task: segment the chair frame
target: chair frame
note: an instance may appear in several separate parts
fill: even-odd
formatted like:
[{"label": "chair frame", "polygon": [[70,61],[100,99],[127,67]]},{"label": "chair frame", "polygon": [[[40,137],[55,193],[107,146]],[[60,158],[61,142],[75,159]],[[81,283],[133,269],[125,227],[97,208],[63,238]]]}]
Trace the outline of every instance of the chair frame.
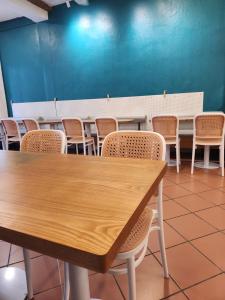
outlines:
[{"label": "chair frame", "polygon": [[[164,277],[167,278],[169,277],[168,267],[165,248],[164,230],[163,219],[163,181],[162,179],[158,186],[157,203],[157,209],[153,209],[153,216],[151,221],[149,230],[144,240],[134,249],[128,252],[119,253],[116,258],[119,259],[125,259],[127,262],[127,267],[123,268],[111,268],[108,273],[115,274],[121,274],[128,273],[129,293],[129,300],[136,300],[136,279],[135,270],[140,264],[143,260],[147,249],[149,234],[153,231],[157,230],[158,234],[160,249],[161,256],[164,273]],[[148,133],[156,135],[161,138],[162,144],[162,160],[165,160],[166,149],[166,145],[165,140],[163,136],[156,132],[150,132]],[[152,226],[153,221],[157,221],[159,224]],[[122,132],[130,133],[134,132],[134,131],[119,131]],[[139,257],[136,260],[135,255],[140,253]],[[136,132],[141,133],[146,133],[146,131],[136,131]],[[106,141],[104,141],[103,147],[104,149],[104,144]],[[107,136],[113,135],[112,133]]]},{"label": "chair frame", "polygon": [[[219,159],[220,163],[219,164],[221,168],[221,176],[224,177],[224,144],[225,126],[225,114],[221,112],[203,112],[205,113],[196,114],[194,118],[193,125],[193,138],[192,155],[191,170],[191,174],[195,173],[194,172],[195,154],[195,153],[198,144],[199,145],[204,146],[204,149],[207,145],[208,147],[213,146],[218,146],[219,148]],[[196,120],[198,117],[205,116],[214,116],[212,115],[216,116],[216,115],[224,117],[224,123],[221,137],[218,137],[218,139],[221,138],[221,143],[211,143],[213,142],[205,143],[196,143]]]},{"label": "chair frame", "polygon": [[[5,150],[8,150],[9,146],[9,144],[15,143],[19,143],[20,145],[21,141],[21,134],[20,130],[19,125],[16,119],[12,118],[3,118],[1,119],[3,131],[4,132],[5,144]],[[18,136],[18,140],[13,141],[9,136],[8,137],[7,131],[4,124],[4,121],[8,121],[10,120],[14,122],[15,122],[16,128],[17,128]]]},{"label": "chair frame", "polygon": [[151,119],[151,123],[153,131],[156,132],[154,129],[153,120],[154,118],[161,117],[172,117],[176,118],[177,123],[176,132],[175,142],[171,141],[173,142],[168,141],[165,139],[166,146],[168,146],[167,149],[166,153],[168,153],[168,163],[170,159],[170,145],[175,145],[176,153],[176,165],[177,173],[179,173],[179,168],[181,160],[180,157],[180,146],[179,129],[179,119],[177,115],[173,114],[160,114],[158,115],[153,115]]},{"label": "chair frame", "polygon": [[85,155],[87,154],[86,147],[88,147],[92,146],[93,148],[94,155],[96,155],[96,151],[94,138],[90,137],[89,138],[94,140],[87,143],[85,135],[84,123],[81,118],[71,117],[61,118],[62,122],[63,128],[67,138],[71,136],[67,136],[66,131],[66,129],[63,122],[65,120],[75,120],[80,122],[81,126],[82,136],[81,135],[82,142],[78,142],[67,140],[67,143],[66,152],[68,151],[68,147],[74,144],[75,144],[76,150],[76,154],[78,154],[78,145],[81,144],[83,145],[84,156]]},{"label": "chair frame", "polygon": [[100,154],[100,150],[102,147],[104,140],[105,137],[104,136],[102,140],[101,139],[102,136],[99,133],[99,132],[96,120],[106,119],[110,120],[114,120],[116,125],[116,130],[114,131],[118,131],[119,129],[118,121],[115,117],[107,116],[106,117],[102,116],[103,117],[96,117],[95,120],[95,124],[97,136],[97,153],[98,157]]}]

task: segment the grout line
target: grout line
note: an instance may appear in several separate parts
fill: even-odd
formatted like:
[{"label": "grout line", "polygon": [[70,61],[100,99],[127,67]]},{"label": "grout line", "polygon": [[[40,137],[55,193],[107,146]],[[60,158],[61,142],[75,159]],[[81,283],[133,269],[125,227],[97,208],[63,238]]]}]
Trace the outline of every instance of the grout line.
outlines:
[{"label": "grout line", "polygon": [[119,284],[115,275],[112,275],[113,279],[114,277],[114,281],[115,281],[118,288],[124,300],[126,300],[126,299],[125,295],[124,295],[122,290]]}]

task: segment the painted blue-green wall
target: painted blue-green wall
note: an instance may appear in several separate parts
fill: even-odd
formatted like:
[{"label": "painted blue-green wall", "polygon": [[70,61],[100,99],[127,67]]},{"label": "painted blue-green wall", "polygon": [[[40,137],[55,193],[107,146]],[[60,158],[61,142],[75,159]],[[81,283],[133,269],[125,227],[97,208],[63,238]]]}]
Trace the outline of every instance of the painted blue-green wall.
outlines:
[{"label": "painted blue-green wall", "polygon": [[75,4],[68,10],[65,5],[56,6],[49,15],[49,21],[35,24],[26,19],[0,23],[0,53],[8,103],[11,99],[16,102],[27,101],[48,100],[56,97],[62,100],[71,99],[103,98],[108,93],[113,97],[152,94],[161,94],[166,89],[169,93],[180,92],[205,91],[205,97],[204,110],[224,110],[225,104],[225,0],[142,0],[93,0],[89,7],[82,7]]}]

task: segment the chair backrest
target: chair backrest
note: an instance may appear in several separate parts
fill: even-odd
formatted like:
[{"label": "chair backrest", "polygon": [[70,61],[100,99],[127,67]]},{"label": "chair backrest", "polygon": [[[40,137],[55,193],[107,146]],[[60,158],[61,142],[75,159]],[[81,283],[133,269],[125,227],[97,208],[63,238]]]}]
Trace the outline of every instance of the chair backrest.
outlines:
[{"label": "chair backrest", "polygon": [[1,119],[2,124],[4,132],[4,134],[8,137],[19,137],[21,136],[18,124],[16,120],[12,118],[8,118],[6,119]]},{"label": "chair backrest", "polygon": [[21,152],[33,152],[52,153],[64,153],[65,150],[66,140],[65,134],[60,130],[34,130],[26,133],[23,137],[21,143]]},{"label": "chair backrest", "polygon": [[107,157],[114,157],[135,158],[156,160],[165,160],[165,151],[166,147],[164,138],[159,134],[154,132],[144,131],[118,131],[107,135],[103,143],[102,150],[102,156]]},{"label": "chair backrest", "polygon": [[99,137],[104,137],[108,135],[110,133],[116,131],[118,131],[118,123],[117,119],[116,119],[112,117],[98,117],[100,118],[96,118],[95,121],[97,133],[98,138]]},{"label": "chair backrest", "polygon": [[65,133],[67,137],[84,137],[84,128],[82,120],[78,118],[63,118],[62,121],[63,126]]},{"label": "chair backrest", "polygon": [[223,138],[224,136],[225,117],[223,113],[219,112],[214,112],[216,113],[204,113],[196,115],[194,119],[194,136],[199,137],[208,138]]},{"label": "chair backrest", "polygon": [[177,137],[179,128],[179,124],[178,117],[174,115],[158,115],[152,117],[152,127],[154,132],[157,132],[161,134],[162,136],[167,137]]},{"label": "chair backrest", "polygon": [[24,119],[22,120],[25,128],[27,132],[33,130],[39,130],[40,128],[38,122],[34,119]]}]

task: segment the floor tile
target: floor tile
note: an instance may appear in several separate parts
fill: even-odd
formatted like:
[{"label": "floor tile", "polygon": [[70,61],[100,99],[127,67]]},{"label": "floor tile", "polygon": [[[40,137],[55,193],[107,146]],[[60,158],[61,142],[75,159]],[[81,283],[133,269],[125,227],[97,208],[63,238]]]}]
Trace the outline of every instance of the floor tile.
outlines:
[{"label": "floor tile", "polygon": [[211,174],[211,172],[208,172],[210,173],[204,175],[205,176],[201,176],[201,178],[198,178],[198,180],[212,188],[219,188],[224,186],[225,185],[224,182],[224,178],[221,176],[215,176]]},{"label": "floor tile", "polygon": [[215,190],[206,191],[208,192],[199,193],[198,195],[202,198],[207,201],[210,201],[215,204],[218,205],[225,203],[225,192],[223,192],[217,189],[213,189]]},{"label": "floor tile", "polygon": [[192,194],[191,193],[191,192],[177,185],[171,185],[173,186],[168,186],[164,188],[164,194],[171,199],[180,197],[188,195]]},{"label": "floor tile", "polygon": [[180,173],[179,174],[175,173],[176,174],[169,174],[167,178],[172,182],[176,184],[181,184],[186,182],[190,182],[192,179],[191,173],[190,175],[188,175]]},{"label": "floor tile", "polygon": [[57,264],[57,260],[53,258],[46,256],[41,256],[36,258],[32,259],[32,277],[33,283],[34,293],[39,293],[43,291],[45,291],[49,289],[54,288],[60,285],[59,274],[58,266]]},{"label": "floor tile", "polygon": [[175,229],[184,237],[188,240],[191,240],[202,236],[207,235],[216,231],[213,227],[208,224],[203,220],[193,214],[183,216],[179,217],[167,221],[169,225],[170,225]]},{"label": "floor tile", "polygon": [[211,202],[207,200],[203,199],[199,196],[195,194],[192,194],[190,195],[178,198],[177,197],[174,201],[181,205],[192,212],[198,211],[204,209],[214,206],[215,205]]},{"label": "floor tile", "polygon": [[[220,270],[206,258],[197,250],[192,246],[188,243],[186,243],[167,249],[167,253],[168,265],[170,274],[177,283],[181,288],[186,288],[192,285],[209,278],[220,273]],[[160,255],[158,252],[156,255],[158,259],[160,259]]]},{"label": "floor tile", "polygon": [[[23,251],[21,247],[14,245],[13,244],[11,250],[10,254],[10,258],[9,263],[12,264],[22,261],[23,261]],[[41,254],[30,250],[29,253],[30,253],[30,257],[33,258],[40,256],[41,256]]]},{"label": "floor tile", "polygon": [[[164,232],[166,248],[182,243],[185,241],[184,238],[179,235],[171,226],[164,222]],[[149,247],[152,252],[156,252],[160,250],[159,248],[158,237],[158,233],[157,231],[153,231],[150,235],[149,242]]]},{"label": "floor tile", "polygon": [[166,300],[187,300],[187,297],[181,292],[179,293],[174,295],[169,297],[169,298],[164,299]]},{"label": "floor tile", "polygon": [[217,232],[217,233],[201,238],[191,242],[195,247],[205,255],[221,269],[225,272],[225,236],[223,233]]},{"label": "floor tile", "polygon": [[51,289],[45,292],[43,292],[39,294],[35,295],[35,300],[61,300],[62,298],[62,294],[61,287],[56,287],[58,288]]},{"label": "floor tile", "polygon": [[123,297],[114,278],[111,274],[96,274],[89,277],[90,283],[90,287],[91,297],[98,298],[98,299],[117,300],[123,300]]},{"label": "floor tile", "polygon": [[200,211],[195,213],[201,217],[201,218],[205,220],[218,229],[221,230],[225,229],[225,210],[219,207],[215,207]]},{"label": "floor tile", "polygon": [[186,290],[185,293],[189,298],[191,300],[224,300],[225,298],[225,275],[221,274],[198,285]]},{"label": "floor tile", "polygon": [[191,181],[189,182],[183,183],[179,185],[179,186],[184,188],[194,193],[197,193],[209,190],[212,189],[207,185],[206,184],[199,182],[201,181]]},{"label": "floor tile", "polygon": [[173,200],[169,200],[164,202],[163,203],[163,207],[164,219],[170,219],[179,216],[184,215],[189,213],[190,212],[183,207],[178,204],[174,201]]},{"label": "floor tile", "polygon": [[[146,257],[141,264],[136,270],[137,292],[137,300],[158,300],[171,294],[175,293],[178,289],[174,282],[170,279],[164,279],[163,272],[162,268],[155,258],[151,255]],[[127,297],[128,293],[127,275],[120,275],[115,277],[116,278],[122,290],[123,294]]]},{"label": "floor tile", "polygon": [[6,266],[8,262],[10,249],[10,244],[6,242],[2,241],[0,241],[0,267]]}]

